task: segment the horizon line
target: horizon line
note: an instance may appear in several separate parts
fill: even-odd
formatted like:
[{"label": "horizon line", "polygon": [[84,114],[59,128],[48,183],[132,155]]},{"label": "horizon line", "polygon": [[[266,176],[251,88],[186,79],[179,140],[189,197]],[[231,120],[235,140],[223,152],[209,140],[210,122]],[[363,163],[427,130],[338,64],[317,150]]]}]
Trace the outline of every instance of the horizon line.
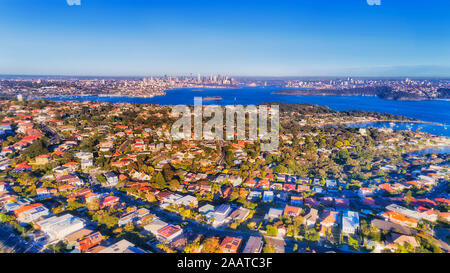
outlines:
[{"label": "horizon line", "polygon": [[384,78],[382,79],[391,78],[405,78],[428,79],[450,79],[450,75],[443,76],[441,75],[437,75],[433,76],[427,75],[419,76],[421,75],[385,75],[381,76],[367,75],[359,75],[355,76],[349,75],[286,75],[282,76],[260,75],[235,75],[216,73],[209,74],[205,75],[200,73],[196,74],[180,74],[146,75],[82,75],[60,74],[1,74],[0,72],[0,77],[63,77],[86,78],[88,77],[93,78],[136,78],[159,77],[196,77],[200,74],[200,76],[205,77],[212,75],[220,75],[229,77],[242,78],[264,78],[271,79],[294,78],[379,78],[377,79]]}]

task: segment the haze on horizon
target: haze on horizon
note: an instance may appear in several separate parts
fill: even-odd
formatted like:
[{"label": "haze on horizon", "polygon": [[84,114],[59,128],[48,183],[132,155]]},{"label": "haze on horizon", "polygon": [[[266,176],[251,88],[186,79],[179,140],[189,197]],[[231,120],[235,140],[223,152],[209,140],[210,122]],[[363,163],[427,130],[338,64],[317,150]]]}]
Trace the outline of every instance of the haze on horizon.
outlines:
[{"label": "haze on horizon", "polygon": [[443,0],[429,2],[416,0],[381,0],[380,6],[369,6],[365,0],[340,1],[324,0],[293,1],[289,0],[214,0],[172,0],[158,1],[82,0],[80,5],[69,5],[66,0],[2,0],[0,6],[0,74],[19,75],[145,76],[160,75],[219,74],[237,76],[343,76],[396,77],[401,76],[424,77],[450,77],[450,2]]}]

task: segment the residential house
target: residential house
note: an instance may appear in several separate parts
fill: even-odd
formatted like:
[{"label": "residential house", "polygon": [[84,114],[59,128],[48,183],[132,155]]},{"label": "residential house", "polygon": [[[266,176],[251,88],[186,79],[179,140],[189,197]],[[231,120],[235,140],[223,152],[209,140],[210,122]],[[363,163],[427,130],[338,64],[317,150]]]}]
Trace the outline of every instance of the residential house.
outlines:
[{"label": "residential house", "polygon": [[418,220],[424,219],[433,222],[437,220],[437,215],[433,214],[434,213],[424,212],[414,211],[395,204],[390,205],[385,208],[391,211],[399,213],[411,218]]},{"label": "residential house", "polygon": [[250,236],[242,252],[243,253],[261,253],[263,246],[264,243],[262,237],[256,236]]},{"label": "residential house", "polygon": [[321,226],[328,228],[337,226],[339,222],[339,217],[338,219],[339,213],[339,212],[326,209],[326,210],[323,211],[321,219]]},{"label": "residential house", "polygon": [[158,231],[159,230],[168,225],[169,224],[161,220],[157,217],[154,217],[151,223],[150,223],[145,226],[144,225],[144,230],[151,233],[156,236]]},{"label": "residential house", "polygon": [[205,205],[201,207],[198,209],[199,213],[204,214],[208,214],[209,212],[213,212],[214,210],[214,206],[213,206],[210,204],[205,204]]},{"label": "residential house", "polygon": [[242,240],[241,238],[226,236],[220,245],[219,249],[224,253],[237,253],[241,244]]},{"label": "residential house", "polygon": [[283,213],[283,211],[282,209],[270,208],[268,212],[265,216],[264,218],[265,220],[274,219],[279,219]]},{"label": "residential house", "polygon": [[106,182],[107,186],[115,186],[119,181],[118,177],[115,173],[111,172],[108,172],[104,174],[105,179],[106,177]]},{"label": "residential house", "polygon": [[272,202],[274,198],[274,192],[272,191],[264,191],[262,201],[265,202]]},{"label": "residential house", "polygon": [[171,242],[176,238],[183,233],[183,229],[180,226],[176,225],[168,225],[162,228],[157,231],[157,238],[162,241],[167,242]]},{"label": "residential house", "polygon": [[415,237],[402,234],[399,234],[393,233],[388,236],[386,241],[385,242],[385,248],[395,251],[398,247],[398,245],[407,246],[405,245],[410,245],[413,249],[418,247],[420,246]]},{"label": "residential house", "polygon": [[246,208],[242,207],[239,207],[239,208],[235,210],[228,216],[230,220],[235,221],[243,221],[249,216],[250,212],[250,210]]},{"label": "residential house", "polygon": [[137,247],[134,244],[124,239],[106,248],[99,251],[98,253],[145,253],[147,252]]},{"label": "residential house", "polygon": [[239,186],[242,182],[243,181],[241,177],[236,175],[231,175],[228,177],[228,181],[235,187]]},{"label": "residential house", "polygon": [[411,229],[403,225],[399,224],[389,221],[379,219],[376,219],[372,220],[371,225],[380,229],[387,232],[393,232],[402,234],[407,235],[412,235],[413,233]]},{"label": "residential house", "polygon": [[318,214],[318,210],[313,208],[311,208],[308,214],[304,216],[306,227],[311,228],[313,228],[314,227],[316,223],[319,218]]},{"label": "residential house", "polygon": [[145,216],[150,214],[149,210],[145,208],[141,208],[136,210],[135,210],[125,214],[126,215],[121,216],[118,222],[118,223],[119,226],[123,226],[130,222],[139,224],[138,222]]},{"label": "residential house", "polygon": [[198,202],[196,197],[189,195],[188,195],[181,197],[174,201],[174,204],[178,206],[192,207],[196,207],[198,206]]},{"label": "residential house", "polygon": [[400,213],[392,211],[387,211],[383,213],[382,212],[381,216],[388,220],[398,224],[404,225],[412,227],[416,227],[418,222],[416,219],[408,217]]},{"label": "residential house", "polygon": [[81,252],[85,252],[89,249],[101,243],[103,239],[103,237],[100,232],[94,232],[93,230],[84,228],[80,230],[75,232],[68,235],[64,238],[64,241],[66,241],[68,247],[72,247]]},{"label": "residential house", "polygon": [[248,200],[252,202],[256,201],[260,199],[261,199],[262,194],[260,193],[262,192],[256,191],[250,191],[250,192],[247,197],[247,201]]},{"label": "residential house", "polygon": [[301,196],[292,195],[290,198],[290,203],[295,206],[302,206],[303,204],[303,197]]},{"label": "residential house", "polygon": [[99,205],[99,208],[102,209],[108,207],[112,207],[118,204],[120,200],[120,198],[116,196],[108,196],[104,198],[103,197],[103,201],[102,199]]},{"label": "residential house", "polygon": [[49,210],[42,204],[38,203],[34,203],[36,204],[31,204],[23,206],[15,210],[14,209],[14,213],[17,217],[17,220],[22,223],[29,223],[34,221],[42,217],[44,217],[50,214]]},{"label": "residential house", "polygon": [[214,220],[212,224],[215,227],[225,224],[227,222],[227,218],[228,216],[231,212],[231,206],[227,204],[223,204],[219,206],[218,206],[213,213],[208,213],[206,217],[211,218],[211,216]]},{"label": "residential house", "polygon": [[40,155],[35,158],[35,163],[39,165],[44,165],[49,163],[49,159],[50,155],[48,154],[43,154],[45,155]]},{"label": "residential house", "polygon": [[359,216],[358,212],[350,211],[346,211],[343,213],[342,220],[342,233],[345,234],[355,234],[359,228]]},{"label": "residential house", "polygon": [[292,217],[300,215],[301,211],[301,209],[302,208],[293,206],[287,205],[286,204],[283,214]]}]

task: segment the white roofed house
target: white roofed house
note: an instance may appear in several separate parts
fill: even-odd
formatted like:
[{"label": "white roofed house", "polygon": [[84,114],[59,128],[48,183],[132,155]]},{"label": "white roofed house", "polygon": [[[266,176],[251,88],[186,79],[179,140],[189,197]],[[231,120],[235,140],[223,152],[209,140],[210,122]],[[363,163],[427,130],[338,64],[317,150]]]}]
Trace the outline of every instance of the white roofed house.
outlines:
[{"label": "white roofed house", "polygon": [[81,163],[81,167],[82,169],[86,169],[94,166],[93,161],[91,160],[82,160]]},{"label": "white roofed house", "polygon": [[147,253],[147,252],[137,247],[134,244],[124,239],[106,248],[98,252],[100,253]]},{"label": "white roofed house", "polygon": [[165,222],[156,217],[154,217],[152,222],[144,226],[144,231],[145,230],[151,233],[156,236],[158,231],[159,230],[168,225],[169,224]]},{"label": "white roofed house", "polygon": [[213,182],[216,183],[221,183],[225,181],[225,180],[229,178],[229,176],[224,174],[221,174],[219,175],[215,178]]},{"label": "white roofed house", "polygon": [[76,175],[69,174],[67,175],[63,175],[56,177],[55,181],[58,182],[60,182],[76,186],[81,186],[85,183]]},{"label": "white roofed house", "polygon": [[342,217],[342,233],[345,234],[355,234],[359,228],[359,216],[358,212],[350,211],[345,211]]},{"label": "white roofed house", "polygon": [[112,141],[103,141],[105,142],[101,142],[98,146],[100,151],[103,152],[107,152],[113,148],[114,146],[114,142]]},{"label": "white roofed house", "polygon": [[64,166],[59,166],[57,167],[52,170],[55,176],[68,175],[70,171],[70,169],[68,167]]},{"label": "white roofed house", "polygon": [[3,159],[1,160],[0,161],[0,170],[4,171],[5,170],[10,167],[11,161],[12,160],[7,159]]},{"label": "white roofed house", "polygon": [[210,204],[205,204],[205,205],[201,207],[198,209],[199,213],[206,214],[210,212],[213,212],[214,210],[214,206],[213,206]]},{"label": "white roofed house", "polygon": [[272,219],[276,219],[280,218],[283,213],[283,211],[282,209],[270,208],[268,212],[265,216],[264,219],[267,220]]},{"label": "white roofed house", "polygon": [[229,215],[229,219],[233,220],[234,221],[244,221],[250,214],[250,210],[246,208],[242,207],[239,207],[239,208],[235,210]]},{"label": "white roofed house", "polygon": [[274,192],[272,191],[265,191],[264,190],[263,195],[262,201],[265,202],[272,202],[274,198]]},{"label": "white roofed house", "polygon": [[129,213],[122,215],[119,220],[118,223],[119,226],[123,226],[130,222],[135,223],[135,222],[138,223],[144,216],[149,215],[149,210],[145,208],[140,208],[142,209],[135,210]]},{"label": "white roofed house", "polygon": [[436,180],[432,177],[424,175],[419,175],[418,178],[422,183],[423,184],[428,186],[432,186],[436,185]]},{"label": "white roofed house", "polygon": [[328,179],[327,178],[326,183],[327,188],[332,189],[337,187],[337,183],[336,180],[330,179]]},{"label": "white roofed house", "polygon": [[263,237],[255,236],[250,236],[250,237],[247,242],[247,243],[244,248],[243,253],[260,253],[262,250],[264,242],[262,238]]},{"label": "white roofed house", "polygon": [[105,179],[106,177],[106,182],[108,186],[115,186],[118,182],[119,181],[118,177],[115,173],[111,172],[108,172],[104,174]]},{"label": "white roofed house", "polygon": [[164,198],[162,206],[163,205],[164,205],[163,207],[169,204],[171,204],[175,205],[177,200],[181,199],[183,196],[180,195],[175,193],[172,193],[168,195]]},{"label": "white roofed house", "polygon": [[227,204],[222,204],[216,208],[214,212],[211,212],[206,215],[209,218],[213,218],[214,220],[212,224],[215,227],[225,224],[228,216],[231,212],[231,206]]},{"label": "white roofed house", "polygon": [[247,200],[252,201],[256,201],[260,199],[262,195],[261,192],[257,191],[252,191],[248,194],[247,199]]},{"label": "white roofed house", "polygon": [[80,159],[81,160],[92,160],[93,158],[93,153],[89,152],[79,152],[73,155],[75,156],[75,157]]},{"label": "white roofed house", "polygon": [[243,181],[241,177],[236,175],[231,175],[230,177],[229,175],[228,181],[231,182],[234,187],[236,187],[240,185]]},{"label": "white roofed house", "polygon": [[192,207],[196,207],[198,206],[198,202],[196,197],[190,195],[186,195],[186,196],[180,198],[174,201],[174,204],[179,206]]},{"label": "white roofed house", "polygon": [[70,214],[66,214],[61,216],[55,216],[36,222],[37,226],[53,240],[57,241],[62,240],[66,236],[85,227],[85,224],[83,220]]},{"label": "white roofed house", "polygon": [[308,214],[304,216],[306,226],[309,228],[314,227],[316,223],[319,218],[318,214],[318,210],[313,208],[311,208]]}]

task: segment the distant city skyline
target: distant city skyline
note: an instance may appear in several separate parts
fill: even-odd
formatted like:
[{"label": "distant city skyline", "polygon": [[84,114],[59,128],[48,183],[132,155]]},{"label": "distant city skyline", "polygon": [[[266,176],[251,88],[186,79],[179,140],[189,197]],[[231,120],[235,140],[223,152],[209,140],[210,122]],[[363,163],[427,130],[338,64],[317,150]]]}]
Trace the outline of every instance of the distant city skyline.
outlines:
[{"label": "distant city skyline", "polygon": [[220,0],[214,1],[198,0],[186,1],[176,0],[154,1],[84,0],[70,6],[66,0],[5,0],[0,2],[0,75],[117,76],[158,76],[209,75],[287,77],[336,77],[340,76],[365,77],[450,77],[450,19],[448,15],[450,5],[449,1],[437,0],[430,3],[418,0],[404,1],[383,0],[379,5],[369,5],[366,0],[343,1],[276,1],[262,0],[256,1]]}]

